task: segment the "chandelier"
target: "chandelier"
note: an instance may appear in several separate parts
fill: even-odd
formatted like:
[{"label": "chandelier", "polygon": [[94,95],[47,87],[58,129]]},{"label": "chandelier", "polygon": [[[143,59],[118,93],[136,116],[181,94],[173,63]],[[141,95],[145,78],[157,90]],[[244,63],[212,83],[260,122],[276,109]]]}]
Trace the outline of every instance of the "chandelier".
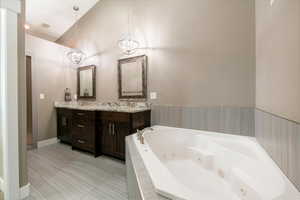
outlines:
[{"label": "chandelier", "polygon": [[[70,52],[67,53],[67,56],[71,63],[75,65],[80,65],[82,63],[86,56],[81,50],[77,49],[71,49]],[[78,29],[77,26],[78,28],[77,21],[77,14],[79,10],[79,7],[77,6],[73,6],[73,10],[75,14],[75,28],[75,32],[79,32],[76,29]]]},{"label": "chandelier", "polygon": [[81,64],[83,60],[84,60],[86,56],[81,50],[77,49],[72,49],[71,51],[67,53],[67,56],[71,63],[77,65]]},{"label": "chandelier", "polygon": [[139,42],[133,39],[131,35],[129,34],[127,35],[123,38],[124,39],[119,40],[118,44],[124,54],[129,55],[130,55],[136,52],[139,47]]},{"label": "chandelier", "polygon": [[131,32],[130,14],[130,10],[129,10],[131,6],[128,6],[128,22],[127,27],[128,25],[128,31],[123,38],[118,41],[118,45],[119,47],[125,55],[130,55],[136,52],[138,49],[140,45],[138,41],[133,38],[133,34]]}]

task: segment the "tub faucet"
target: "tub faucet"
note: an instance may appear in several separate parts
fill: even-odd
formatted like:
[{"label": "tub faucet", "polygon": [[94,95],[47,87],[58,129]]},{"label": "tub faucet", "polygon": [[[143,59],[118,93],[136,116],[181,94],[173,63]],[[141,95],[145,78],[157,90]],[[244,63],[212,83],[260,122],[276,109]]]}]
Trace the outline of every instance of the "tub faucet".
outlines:
[{"label": "tub faucet", "polygon": [[137,135],[138,139],[142,145],[143,143],[144,145],[144,133],[147,131],[154,131],[154,129],[150,127],[146,128],[145,128],[142,130],[137,129]]}]

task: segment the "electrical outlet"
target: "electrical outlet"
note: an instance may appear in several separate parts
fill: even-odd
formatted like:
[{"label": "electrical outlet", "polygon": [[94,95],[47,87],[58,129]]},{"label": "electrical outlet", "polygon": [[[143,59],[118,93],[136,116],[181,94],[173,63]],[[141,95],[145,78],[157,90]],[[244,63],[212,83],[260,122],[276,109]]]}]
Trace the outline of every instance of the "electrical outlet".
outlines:
[{"label": "electrical outlet", "polygon": [[41,101],[42,100],[45,99],[45,94],[41,93],[40,96]]},{"label": "electrical outlet", "polygon": [[150,99],[157,99],[157,93],[155,92],[150,92]]}]

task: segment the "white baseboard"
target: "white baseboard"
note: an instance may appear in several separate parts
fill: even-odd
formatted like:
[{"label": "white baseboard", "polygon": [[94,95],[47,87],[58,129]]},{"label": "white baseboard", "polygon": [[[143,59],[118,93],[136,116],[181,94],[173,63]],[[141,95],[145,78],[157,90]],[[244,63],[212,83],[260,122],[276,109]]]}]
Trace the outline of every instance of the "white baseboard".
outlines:
[{"label": "white baseboard", "polygon": [[54,144],[58,143],[58,139],[55,137],[56,138],[51,138],[46,140],[38,141],[37,144],[38,149],[39,148],[53,144]]},{"label": "white baseboard", "polygon": [[[20,198],[20,199],[24,199],[28,197],[30,193],[30,183],[28,183],[28,184],[20,188],[19,194]],[[0,189],[3,193],[4,189],[4,182],[2,178],[0,178]]]},{"label": "white baseboard", "polygon": [[4,191],[4,183],[3,178],[0,177],[0,190],[3,191]]},{"label": "white baseboard", "polygon": [[28,184],[20,188],[20,199],[24,199],[27,198],[30,194],[30,183],[28,183]]}]

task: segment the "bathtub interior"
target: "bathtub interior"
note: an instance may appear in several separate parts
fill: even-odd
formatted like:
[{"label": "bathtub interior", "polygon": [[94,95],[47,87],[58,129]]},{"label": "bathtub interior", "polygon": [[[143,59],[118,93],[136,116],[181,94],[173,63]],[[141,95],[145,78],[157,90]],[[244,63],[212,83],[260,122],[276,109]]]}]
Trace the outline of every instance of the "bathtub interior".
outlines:
[{"label": "bathtub interior", "polygon": [[[238,199],[249,200],[279,199],[285,192],[285,182],[281,175],[276,168],[269,163],[257,148],[257,144],[250,139],[245,137],[217,134],[184,129],[179,130],[172,128],[160,127],[158,126],[152,131],[145,134],[145,139],[148,150],[152,152],[162,165],[160,169],[165,168],[170,175],[165,177],[167,179],[174,179],[174,188],[182,186],[183,190],[192,194],[190,198],[201,195],[201,198],[209,199],[227,199],[234,200]],[[169,191],[160,191],[166,194],[172,193]],[[185,199],[183,196],[177,199]]]}]

